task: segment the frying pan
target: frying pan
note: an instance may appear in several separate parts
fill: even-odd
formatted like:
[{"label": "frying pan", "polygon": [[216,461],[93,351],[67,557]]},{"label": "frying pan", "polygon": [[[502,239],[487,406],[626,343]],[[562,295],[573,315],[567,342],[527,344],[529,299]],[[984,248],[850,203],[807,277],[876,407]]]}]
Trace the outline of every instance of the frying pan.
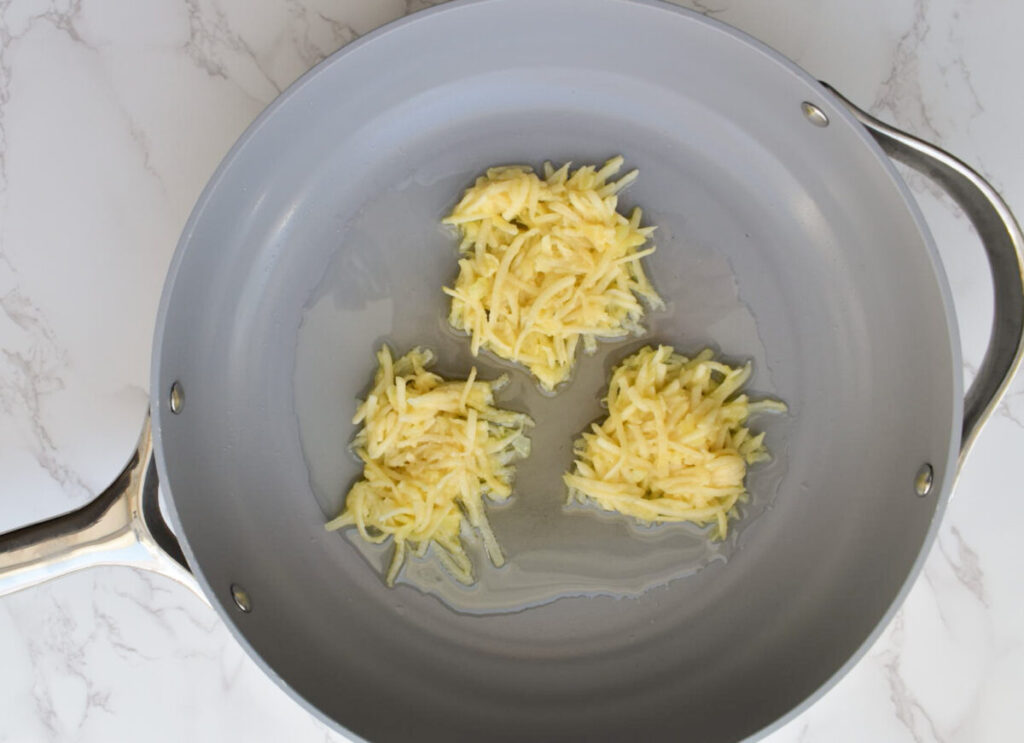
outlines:
[{"label": "frying pan", "polygon": [[[169,271],[153,345],[151,415],[131,463],[107,491],[81,510],[0,538],[0,594],[99,562],[149,567],[187,584],[208,600],[259,664],[294,698],[339,730],[374,740],[662,740],[732,741],[766,732],[809,704],[848,669],[892,616],[931,544],[963,456],[1020,360],[1024,318],[1019,229],[999,196],[970,169],[946,153],[874,120],[771,50],[726,26],[668,5],[635,0],[484,0],[453,3],[401,20],[345,48],[297,82],[259,117],[230,152],[195,206]],[[648,337],[601,346],[557,397],[542,397],[523,372],[489,357],[469,358],[466,341],[445,329],[442,286],[454,273],[454,239],[437,224],[476,174],[495,163],[600,162],[620,152],[642,176],[622,197],[660,228],[648,270],[669,308],[650,317]],[[396,589],[385,588],[377,568],[386,555],[323,528],[359,471],[346,451],[354,402],[371,380],[374,350],[384,341],[400,352],[417,343],[434,348],[445,374],[512,375],[503,403],[535,417],[534,454],[520,466],[513,503],[490,511],[510,563],[498,570],[477,559],[478,586],[457,590],[425,560],[410,565]],[[558,476],[571,462],[571,439],[601,412],[598,402],[608,370],[629,351],[653,341],[692,351],[709,344],[729,359],[754,361],[753,393],[785,399],[790,414],[758,421],[776,460],[750,473],[753,500],[730,540],[713,544],[692,527],[639,528],[589,511],[565,511]],[[995,287],[995,322],[984,364],[964,396],[956,324],[942,267],[922,217],[886,155],[927,173],[962,206],[983,239]],[[160,480],[172,532],[155,497]]]}]

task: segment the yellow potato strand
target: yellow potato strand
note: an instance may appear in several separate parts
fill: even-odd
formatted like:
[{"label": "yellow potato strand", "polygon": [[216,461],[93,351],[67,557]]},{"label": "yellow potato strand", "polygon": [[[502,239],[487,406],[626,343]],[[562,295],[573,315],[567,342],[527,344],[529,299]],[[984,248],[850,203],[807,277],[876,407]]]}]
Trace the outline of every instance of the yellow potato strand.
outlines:
[{"label": "yellow potato strand", "polygon": [[436,556],[460,582],[472,583],[474,569],[459,537],[464,519],[479,531],[490,560],[499,567],[504,559],[485,516],[483,496],[499,501],[510,497],[514,461],[528,456],[530,443],[524,431],[533,424],[529,416],[493,407],[493,392],[505,382],[504,377],[492,382],[477,381],[475,367],[467,380],[447,381],[425,369],[434,361],[430,351],[417,348],[394,362],[386,345],[377,355],[379,365],[370,395],[359,406],[352,422],[362,424],[351,446],[364,465],[363,478],[349,489],[341,515],[325,524],[328,531],[354,525],[363,539],[377,544],[392,538],[395,548],[385,581],[392,586],[408,554],[424,555],[431,544],[437,544]]},{"label": "yellow potato strand", "polygon": [[613,370],[606,399],[608,417],[576,441],[574,470],[564,475],[570,501],[593,502],[604,510],[615,511],[648,523],[689,521],[702,525],[712,524],[714,538],[725,539],[729,519],[737,517],[736,504],[748,500],[744,481],[747,465],[770,459],[761,434],[752,437],[745,423],[750,413],[787,410],[783,402],[768,400],[751,403],[745,394],[736,394],[751,374],[750,364],[736,368],[714,361],[712,352],[706,349],[692,359],[676,354],[671,346],[645,347],[626,359]]},{"label": "yellow potato strand", "polygon": [[617,212],[618,192],[637,177],[635,169],[614,183],[607,180],[621,169],[623,157],[615,157],[599,169],[587,165],[570,174],[569,163],[556,170],[546,162],[543,179],[525,166],[492,167],[470,187],[444,223],[457,226],[461,234],[459,272],[453,287],[443,289],[451,298],[450,325],[471,335],[471,349],[475,356],[481,347],[528,368],[544,389],[551,390],[570,376],[580,341],[587,352],[595,351],[597,338],[612,338],[642,332],[643,299],[654,308],[663,304],[642,270],[641,259],[655,249],[640,250],[655,227],[639,227],[643,213],[636,208],[629,218]]}]

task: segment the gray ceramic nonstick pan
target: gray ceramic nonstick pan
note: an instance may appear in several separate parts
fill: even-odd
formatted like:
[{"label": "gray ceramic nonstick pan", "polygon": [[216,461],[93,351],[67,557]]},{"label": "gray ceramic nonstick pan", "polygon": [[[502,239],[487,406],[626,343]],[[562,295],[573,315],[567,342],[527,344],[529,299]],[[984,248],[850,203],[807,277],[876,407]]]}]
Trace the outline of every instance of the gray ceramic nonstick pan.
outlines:
[{"label": "gray ceramic nonstick pan", "polygon": [[[959,460],[1018,362],[1024,313],[1018,227],[998,196],[967,167],[940,151],[871,119],[773,51],[728,27],[671,6],[634,0],[482,0],[452,3],[397,22],[347,47],[303,77],[262,114],[233,148],[198,201],[170,268],[156,329],[152,371],[152,434],[111,489],[81,511],[7,535],[0,543],[0,593],[97,562],[143,564],[191,585],[210,601],[258,663],[292,696],[334,727],[371,740],[617,741],[664,740],[735,741],[770,729],[808,704],[848,668],[887,621],[919,569],[952,488]],[[602,345],[558,396],[542,396],[521,369],[468,353],[468,342],[446,328],[443,285],[455,276],[456,238],[438,224],[476,174],[494,163],[598,163],[620,153],[641,175],[621,199],[659,227],[647,269],[669,307],[651,315],[647,337]],[[510,562],[498,570],[474,553],[479,584],[459,588],[428,560],[412,561],[394,589],[385,588],[379,569],[388,554],[323,527],[360,471],[347,450],[355,401],[371,382],[375,350],[385,341],[400,353],[419,343],[437,351],[441,372],[460,377],[476,362],[482,377],[511,374],[501,402],[535,417],[534,454],[521,465],[512,502],[491,509],[493,526]],[[784,399],[790,413],[756,420],[776,458],[750,472],[751,502],[729,540],[715,544],[690,527],[642,528],[583,509],[565,510],[561,481],[575,435],[600,413],[599,399],[610,367],[638,345],[656,341],[693,353],[709,345],[729,360],[753,360],[752,393]],[[983,237],[995,284],[995,329],[978,379],[964,397],[956,323],[944,274],[926,226],[887,155],[925,171],[959,201]],[[157,471],[180,550],[155,500]]]}]

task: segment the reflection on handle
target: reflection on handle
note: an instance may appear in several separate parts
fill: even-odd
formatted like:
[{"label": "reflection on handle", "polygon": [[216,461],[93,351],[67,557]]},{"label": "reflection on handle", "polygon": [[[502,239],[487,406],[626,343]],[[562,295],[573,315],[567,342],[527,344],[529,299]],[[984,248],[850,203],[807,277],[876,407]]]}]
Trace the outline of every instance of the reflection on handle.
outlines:
[{"label": "reflection on handle", "polygon": [[0,535],[0,597],[84,568],[99,565],[122,565],[151,570],[173,579],[187,587],[206,602],[205,596],[188,568],[180,547],[159,513],[156,470],[153,455],[150,422],[148,414],[137,447],[131,460],[114,482],[94,500],[76,511],[5,534]]},{"label": "reflection on handle", "polygon": [[999,402],[1019,365],[1024,351],[1024,239],[1019,226],[1005,202],[990,184],[966,164],[939,148],[881,122],[857,107],[828,85],[822,84],[866,127],[888,156],[920,172],[941,186],[957,203],[972,222],[984,246],[989,263],[994,287],[994,317],[992,331],[982,364],[965,397],[960,460],[962,464],[980,429]]}]

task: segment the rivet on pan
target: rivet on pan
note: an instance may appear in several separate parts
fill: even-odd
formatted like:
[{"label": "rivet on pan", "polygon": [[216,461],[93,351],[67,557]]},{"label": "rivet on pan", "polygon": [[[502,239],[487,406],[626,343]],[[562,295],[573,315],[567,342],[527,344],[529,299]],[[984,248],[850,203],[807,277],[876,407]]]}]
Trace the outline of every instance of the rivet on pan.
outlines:
[{"label": "rivet on pan", "polygon": [[238,609],[244,613],[250,613],[252,610],[251,600],[246,590],[237,584],[232,583],[230,587],[232,597]]},{"label": "rivet on pan", "polygon": [[808,101],[802,101],[801,106],[802,112],[809,121],[816,126],[821,127],[825,127],[829,125],[829,118],[818,106]]},{"label": "rivet on pan", "polygon": [[921,497],[928,495],[932,489],[934,477],[933,467],[929,464],[925,463],[920,468],[916,476],[914,485],[916,494]]},{"label": "rivet on pan", "polygon": [[169,399],[169,403],[170,411],[175,414],[179,414],[182,410],[184,405],[185,397],[183,388],[180,382],[176,381],[171,384]]}]

